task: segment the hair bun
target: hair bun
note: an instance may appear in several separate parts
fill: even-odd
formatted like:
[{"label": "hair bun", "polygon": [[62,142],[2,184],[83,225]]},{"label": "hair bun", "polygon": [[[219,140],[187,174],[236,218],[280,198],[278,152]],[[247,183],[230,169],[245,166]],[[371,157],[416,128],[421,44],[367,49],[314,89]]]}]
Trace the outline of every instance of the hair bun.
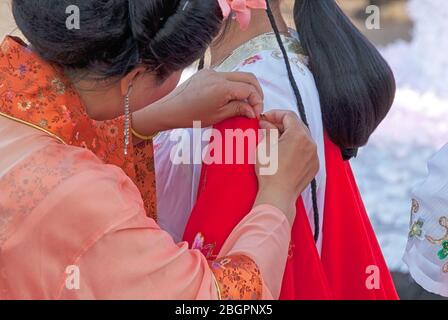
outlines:
[{"label": "hair bun", "polygon": [[[127,73],[139,63],[147,64],[149,70],[156,70],[161,79],[175,71],[185,68],[201,56],[221,27],[222,17],[217,1],[191,0],[185,8],[185,0],[16,0],[12,1],[13,12],[17,25],[36,51],[43,59],[69,69],[83,69],[102,77],[120,76]],[[81,29],[77,30],[66,29],[66,7],[73,4],[79,7],[81,14]]]},{"label": "hair bun", "polygon": [[139,46],[140,57],[142,62],[158,72],[159,76],[163,78],[173,72],[184,68],[200,58],[221,27],[222,19],[222,14],[217,1],[191,0],[174,1],[156,0],[151,1],[145,0],[131,0],[130,15],[132,32]]}]

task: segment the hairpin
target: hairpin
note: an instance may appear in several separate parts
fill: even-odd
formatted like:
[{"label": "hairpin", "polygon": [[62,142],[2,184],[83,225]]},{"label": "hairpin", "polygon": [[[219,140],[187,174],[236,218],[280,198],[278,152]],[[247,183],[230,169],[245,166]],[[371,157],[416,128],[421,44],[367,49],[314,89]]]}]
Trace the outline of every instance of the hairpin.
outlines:
[{"label": "hairpin", "polygon": [[222,11],[224,19],[228,19],[228,18],[233,11],[234,17],[240,25],[241,29],[244,30],[249,26],[251,18],[251,9],[262,9],[267,10],[266,0],[218,0],[218,2]]},{"label": "hairpin", "polygon": [[182,9],[182,11],[185,11],[189,5],[190,1],[188,0],[187,0],[184,5]]}]

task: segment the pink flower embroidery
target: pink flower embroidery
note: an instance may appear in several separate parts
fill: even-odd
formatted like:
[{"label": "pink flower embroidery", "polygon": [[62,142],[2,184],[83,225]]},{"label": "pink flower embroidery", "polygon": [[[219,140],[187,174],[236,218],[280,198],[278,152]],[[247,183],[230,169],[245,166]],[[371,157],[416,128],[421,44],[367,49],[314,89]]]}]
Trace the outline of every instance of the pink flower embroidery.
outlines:
[{"label": "pink flower embroidery", "polygon": [[243,62],[243,66],[253,64],[257,62],[262,60],[261,56],[257,55],[253,56],[247,59]]},{"label": "pink flower embroidery", "polygon": [[198,233],[195,238],[192,245],[192,249],[195,250],[202,250],[204,246],[204,236],[200,233]]},{"label": "pink flower embroidery", "polygon": [[205,245],[205,240],[204,236],[200,233],[198,233],[195,238],[192,245],[192,249],[201,251],[202,253],[207,259],[211,259],[215,257],[213,253],[216,246],[216,244],[209,244]]}]

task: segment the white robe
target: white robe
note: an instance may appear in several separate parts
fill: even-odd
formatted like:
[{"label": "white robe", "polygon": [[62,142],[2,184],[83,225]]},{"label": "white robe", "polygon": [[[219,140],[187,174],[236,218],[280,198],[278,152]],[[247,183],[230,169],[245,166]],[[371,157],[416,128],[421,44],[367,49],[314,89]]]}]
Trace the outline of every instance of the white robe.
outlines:
[{"label": "white robe", "polygon": [[414,189],[412,193],[413,196],[411,214],[411,220],[408,244],[404,257],[404,261],[408,266],[411,274],[418,284],[430,292],[448,297],[448,164],[448,144],[442,150],[431,159],[428,166],[429,172],[428,176],[425,181]]}]

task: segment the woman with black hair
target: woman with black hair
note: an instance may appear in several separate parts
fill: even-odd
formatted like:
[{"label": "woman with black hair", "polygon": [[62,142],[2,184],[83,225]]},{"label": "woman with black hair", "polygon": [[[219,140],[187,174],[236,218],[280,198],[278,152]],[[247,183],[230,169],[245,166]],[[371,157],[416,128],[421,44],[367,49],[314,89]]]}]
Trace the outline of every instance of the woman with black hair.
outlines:
[{"label": "woman with black hair", "polygon": [[[255,73],[265,93],[265,111],[283,109],[295,112],[309,128],[318,148],[320,169],[314,180],[297,201],[297,219],[294,225],[289,257],[281,293],[282,299],[396,299],[397,295],[389,272],[360,197],[348,160],[356,155],[358,148],[364,146],[371,135],[390,110],[395,95],[395,81],[390,68],[375,48],[353,25],[333,0],[295,0],[294,15],[298,33],[288,29],[280,10],[281,0],[260,0],[242,1],[220,0],[224,15],[232,18],[223,28],[223,32],[211,46],[212,66],[217,71],[243,71]],[[202,248],[205,254],[213,260],[232,228],[245,216],[260,189],[250,164],[240,165],[203,164],[200,168],[192,167],[193,182],[184,183],[197,187],[198,195],[189,196],[195,203],[182,205],[159,191],[160,222],[175,235],[184,231],[183,239]],[[213,127],[223,134],[228,129],[254,130],[260,125],[255,121],[240,118],[227,120]],[[170,207],[185,207],[191,209],[183,215],[187,225],[169,225]],[[262,128],[272,128],[269,123],[261,122]],[[178,180],[174,170],[170,177],[174,182]],[[285,193],[289,192],[286,186],[278,186]],[[305,155],[296,153],[297,160]],[[223,149],[223,159],[228,151]],[[223,145],[230,142],[224,138]]]},{"label": "woman with black hair", "polygon": [[[260,182],[269,192],[259,194],[258,200],[248,215],[234,230],[216,260],[209,264],[198,250],[189,250],[185,244],[177,245],[156,223],[152,135],[160,130],[191,126],[194,119],[210,125],[232,116],[243,115],[254,118],[261,113],[262,93],[256,78],[246,73],[219,73],[204,71],[173,92],[182,70],[200,57],[218,31],[223,17],[217,2],[198,0],[183,1],[173,0],[12,0],[12,9],[18,27],[31,44],[8,36],[1,45],[0,60],[0,299],[249,299],[272,298],[283,274],[272,266],[286,263],[288,243],[295,214],[290,205],[316,173],[318,164],[312,140],[294,115],[286,112],[270,113],[266,119],[277,122],[282,135],[279,142],[279,152],[284,160],[276,175],[267,179],[260,176]],[[80,29],[66,28],[66,9],[75,5],[79,9]],[[279,194],[275,187],[281,181],[295,191],[288,195]],[[298,162],[294,158],[295,152],[305,152],[309,156]],[[296,174],[287,173],[286,166],[294,166]]]}]

